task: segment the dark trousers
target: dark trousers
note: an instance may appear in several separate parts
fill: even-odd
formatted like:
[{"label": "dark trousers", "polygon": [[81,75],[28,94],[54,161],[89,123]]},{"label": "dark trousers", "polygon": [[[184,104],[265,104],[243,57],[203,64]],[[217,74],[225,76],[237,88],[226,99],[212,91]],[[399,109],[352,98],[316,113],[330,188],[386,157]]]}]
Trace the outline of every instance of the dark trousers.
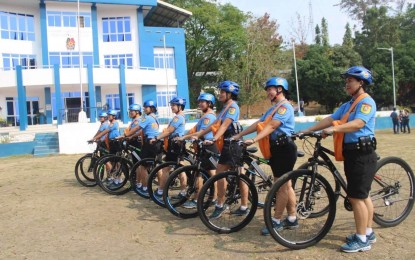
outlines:
[{"label": "dark trousers", "polygon": [[399,121],[397,120],[393,120],[393,130],[395,134],[398,133],[399,133]]}]

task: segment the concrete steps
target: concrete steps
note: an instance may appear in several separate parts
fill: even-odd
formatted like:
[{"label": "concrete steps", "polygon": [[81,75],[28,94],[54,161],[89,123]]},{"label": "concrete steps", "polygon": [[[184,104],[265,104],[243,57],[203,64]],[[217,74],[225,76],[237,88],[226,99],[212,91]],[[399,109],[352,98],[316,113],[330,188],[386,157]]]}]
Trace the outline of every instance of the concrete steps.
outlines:
[{"label": "concrete steps", "polygon": [[58,154],[59,152],[59,144],[58,133],[56,132],[51,132],[49,133],[37,133],[36,132],[34,141],[35,141],[34,153],[32,154],[35,156],[42,156],[54,154]]}]

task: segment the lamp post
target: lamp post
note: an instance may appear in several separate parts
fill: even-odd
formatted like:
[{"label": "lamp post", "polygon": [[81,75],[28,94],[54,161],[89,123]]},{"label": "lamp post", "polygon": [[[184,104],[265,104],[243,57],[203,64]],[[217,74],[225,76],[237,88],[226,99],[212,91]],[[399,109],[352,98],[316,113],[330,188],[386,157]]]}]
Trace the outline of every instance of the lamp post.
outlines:
[{"label": "lamp post", "polygon": [[78,121],[79,123],[83,123],[87,122],[87,119],[85,111],[83,111],[83,93],[82,76],[83,58],[81,52],[80,30],[80,4],[79,0],[77,0],[77,29],[78,41],[79,61],[79,71],[80,91],[80,98],[81,104],[80,111],[78,115]]},{"label": "lamp post", "polygon": [[298,110],[298,116],[303,116],[303,113],[301,112],[300,105],[299,91],[298,82],[297,70],[296,61],[295,46],[295,42],[293,39],[292,42],[293,53],[294,61],[295,76],[296,84],[297,98]]},{"label": "lamp post", "polygon": [[396,106],[396,99],[395,82],[394,65],[394,60],[393,47],[389,47],[391,48],[376,48],[382,50],[387,50],[391,52],[391,61],[393,82],[393,103],[395,108]]}]

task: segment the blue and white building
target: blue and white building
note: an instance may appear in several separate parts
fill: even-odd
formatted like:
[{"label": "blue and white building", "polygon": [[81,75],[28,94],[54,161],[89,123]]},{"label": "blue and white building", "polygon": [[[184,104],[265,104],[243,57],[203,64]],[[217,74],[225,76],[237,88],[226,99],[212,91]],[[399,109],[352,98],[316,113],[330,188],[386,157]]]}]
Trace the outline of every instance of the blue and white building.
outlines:
[{"label": "blue and white building", "polygon": [[59,125],[66,122],[77,121],[77,113],[83,107],[90,122],[96,122],[98,113],[102,110],[115,109],[120,110],[120,118],[125,124],[128,120],[127,108],[129,104],[135,103],[142,104],[145,99],[153,99],[157,101],[161,117],[169,110],[168,102],[172,96],[181,96],[188,99],[189,94],[188,87],[184,31],[181,27],[184,21],[191,16],[190,12],[161,1],[151,0],[0,0],[0,116],[7,119],[8,123],[23,130],[27,129],[28,125],[43,123]]}]

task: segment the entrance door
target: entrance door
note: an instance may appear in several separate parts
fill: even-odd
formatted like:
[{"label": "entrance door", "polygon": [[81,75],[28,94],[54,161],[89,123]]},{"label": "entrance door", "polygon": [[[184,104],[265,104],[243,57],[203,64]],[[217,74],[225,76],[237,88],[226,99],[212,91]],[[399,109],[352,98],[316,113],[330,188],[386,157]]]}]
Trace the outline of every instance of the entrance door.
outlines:
[{"label": "entrance door", "polygon": [[65,98],[65,121],[68,122],[78,122],[78,116],[80,111],[81,105],[81,98],[79,97],[72,97],[68,98]]},{"label": "entrance door", "polygon": [[37,116],[39,113],[39,98],[37,97],[28,97],[26,102],[27,108],[28,125],[32,125],[39,124],[39,119]]}]

